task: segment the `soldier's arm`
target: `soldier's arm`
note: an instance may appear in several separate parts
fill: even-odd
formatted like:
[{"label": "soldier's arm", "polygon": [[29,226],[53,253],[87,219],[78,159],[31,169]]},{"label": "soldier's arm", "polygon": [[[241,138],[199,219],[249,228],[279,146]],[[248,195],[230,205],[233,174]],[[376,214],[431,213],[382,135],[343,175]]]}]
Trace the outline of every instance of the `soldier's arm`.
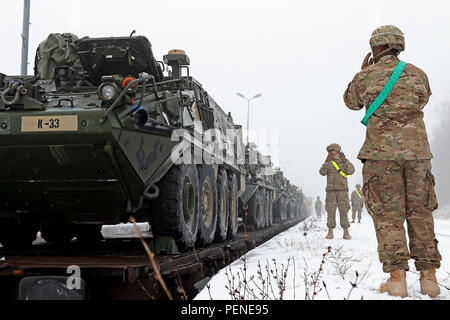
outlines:
[{"label": "soldier's arm", "polygon": [[359,93],[359,77],[360,73],[359,73],[354,76],[353,80],[349,83],[343,97],[346,105],[349,109],[354,110],[359,110],[363,108],[364,107],[364,103]]},{"label": "soldier's arm", "polygon": [[322,176],[326,176],[327,174],[327,165],[325,162],[320,169],[319,172]]},{"label": "soldier's arm", "polygon": [[346,174],[348,175],[352,175],[355,171],[355,169],[352,163],[347,159],[347,170]]},{"label": "soldier's arm", "polygon": [[419,68],[417,68],[418,74],[419,72],[419,77],[420,77],[425,88],[426,93],[423,95],[419,94],[418,99],[419,97],[420,109],[422,110],[428,102],[431,95],[432,94],[428,78],[425,72]]}]

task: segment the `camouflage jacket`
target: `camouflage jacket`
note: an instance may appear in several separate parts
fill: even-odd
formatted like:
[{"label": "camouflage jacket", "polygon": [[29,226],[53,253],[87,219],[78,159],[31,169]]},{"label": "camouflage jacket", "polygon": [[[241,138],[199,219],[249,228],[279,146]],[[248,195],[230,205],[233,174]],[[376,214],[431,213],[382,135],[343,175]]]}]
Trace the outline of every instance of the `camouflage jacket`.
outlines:
[{"label": "camouflage jacket", "polygon": [[[327,182],[326,191],[348,191],[348,183],[347,178],[341,175],[328,158],[327,160],[322,166],[318,172],[323,176],[327,176]],[[353,164],[349,160],[344,158],[344,160],[339,159],[335,161],[339,167],[344,173],[348,175],[352,175],[355,171]]]},{"label": "camouflage jacket", "polygon": [[362,198],[359,197],[355,189],[355,191],[352,192],[351,197],[351,201],[352,205],[362,206],[364,202],[364,198],[363,194],[361,190],[358,190],[358,191]]},{"label": "camouflage jacket", "polygon": [[321,200],[316,200],[315,205],[315,210],[317,211],[321,211],[322,207],[322,203]]},{"label": "camouflage jacket", "polygon": [[[407,64],[394,88],[384,102],[369,119],[367,124],[366,139],[358,155],[358,159],[389,160],[402,160],[431,159],[432,155],[430,151],[422,110],[428,101],[431,92],[426,74],[420,69],[411,64]],[[344,94],[344,101],[348,108],[355,110],[360,110],[365,106],[366,110],[380,93],[389,79],[400,59],[392,55],[383,56],[376,64],[371,65],[355,75]]]}]

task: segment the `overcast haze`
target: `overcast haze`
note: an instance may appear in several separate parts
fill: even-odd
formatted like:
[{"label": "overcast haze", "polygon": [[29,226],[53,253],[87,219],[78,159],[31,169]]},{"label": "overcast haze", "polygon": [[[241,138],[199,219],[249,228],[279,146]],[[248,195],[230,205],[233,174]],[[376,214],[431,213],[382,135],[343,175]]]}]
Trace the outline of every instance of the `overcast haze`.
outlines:
[{"label": "overcast haze", "polygon": [[[445,103],[450,97],[450,88],[448,84],[449,56],[450,4],[446,1],[313,1],[308,2],[280,0],[276,1],[247,0],[135,1],[77,1],[31,0],[31,19],[28,74],[32,74],[35,51],[38,45],[50,33],[72,32],[80,36],[127,36],[135,28],[136,34],[147,36],[152,44],[154,53],[159,61],[169,49],[185,49],[191,60],[190,72],[205,88],[224,110],[232,113],[234,120],[245,128],[247,111],[246,101],[236,96],[237,91],[249,96],[262,92],[262,97],[251,102],[250,128],[279,130],[281,166],[290,180],[303,189],[308,196],[325,195],[325,178],[319,175],[318,171],[326,156],[325,147],[331,143],[338,142],[347,156],[355,165],[357,173],[349,178],[350,189],[362,181],[360,161],[355,158],[365,138],[365,128],[360,122],[364,114],[347,109],[343,102],[342,95],[348,83],[360,68],[362,60],[370,48],[368,42],[372,30],[381,25],[392,24],[401,28],[405,35],[406,51],[401,54],[401,59],[419,66],[428,74],[433,94],[425,110],[425,119],[431,141],[440,118],[444,118]],[[7,74],[20,74],[20,66],[23,1],[3,1],[0,15],[2,48],[0,55],[0,72]]]}]

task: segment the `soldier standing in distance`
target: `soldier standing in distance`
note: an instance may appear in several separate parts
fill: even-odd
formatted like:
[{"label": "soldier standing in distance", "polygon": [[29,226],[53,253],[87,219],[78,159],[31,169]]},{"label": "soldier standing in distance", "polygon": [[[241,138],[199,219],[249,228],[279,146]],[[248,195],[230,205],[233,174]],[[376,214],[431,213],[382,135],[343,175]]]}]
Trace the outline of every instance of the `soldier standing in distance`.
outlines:
[{"label": "soldier standing in distance", "polygon": [[[344,94],[344,100],[347,107],[353,110],[359,110],[365,107],[380,105],[367,121],[366,139],[357,157],[363,162],[363,191],[366,207],[374,222],[378,244],[379,259],[383,264],[383,271],[390,274],[390,278],[380,286],[380,291],[395,296],[407,297],[406,273],[409,259],[414,259],[416,268],[420,273],[421,293],[434,297],[440,293],[434,270],[440,267],[441,256],[437,246],[438,242],[435,237],[432,213],[438,206],[435,191],[435,182],[431,170],[431,154],[424,122],[422,110],[428,101],[431,93],[427,76],[422,70],[411,64],[404,65],[396,56],[405,49],[404,34],[395,26],[383,26],[376,29],[372,34],[370,42],[374,58],[369,60],[370,52],[364,59],[361,71],[355,75]],[[398,78],[397,82],[385,100],[375,101],[391,78]],[[403,225],[406,218],[410,242],[408,251],[406,236]],[[394,70],[398,70],[399,79],[395,74]]]},{"label": "soldier standing in distance", "polygon": [[361,220],[362,209],[364,205],[364,197],[363,197],[360,184],[356,184],[356,189],[352,192],[351,196],[352,214],[352,219],[351,223],[354,223],[355,221],[356,216],[356,212],[358,212],[358,224],[359,222],[360,224]]},{"label": "soldier standing in distance", "polygon": [[320,200],[320,196],[317,196],[317,199],[315,203],[315,208],[316,214],[319,219],[321,218],[322,205],[322,201]]},{"label": "soldier standing in distance", "polygon": [[325,207],[327,214],[327,226],[329,230],[326,239],[333,239],[333,230],[336,226],[336,208],[339,208],[340,218],[340,224],[344,231],[343,238],[348,240],[351,239],[348,229],[350,225],[348,218],[348,212],[350,208],[347,176],[353,174],[355,170],[353,165],[345,156],[341,151],[341,147],[337,144],[331,144],[326,149],[328,153],[327,159],[318,172],[323,176],[327,176],[326,196]]}]

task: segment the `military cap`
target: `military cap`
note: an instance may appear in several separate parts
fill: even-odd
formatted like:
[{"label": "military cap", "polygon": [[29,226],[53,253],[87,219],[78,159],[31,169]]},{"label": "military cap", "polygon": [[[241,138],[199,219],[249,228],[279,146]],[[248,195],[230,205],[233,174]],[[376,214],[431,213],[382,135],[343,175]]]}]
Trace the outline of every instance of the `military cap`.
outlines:
[{"label": "military cap", "polygon": [[375,29],[372,34],[370,39],[370,43],[371,47],[387,45],[391,48],[399,50],[400,52],[405,50],[405,42],[404,35],[401,30],[397,27],[390,25],[385,25],[387,26],[382,26]]},{"label": "military cap", "polygon": [[341,150],[341,146],[340,148],[339,144],[333,143],[335,144],[331,144],[326,148],[327,152],[332,152],[330,151],[334,150],[338,152],[342,151]]}]

